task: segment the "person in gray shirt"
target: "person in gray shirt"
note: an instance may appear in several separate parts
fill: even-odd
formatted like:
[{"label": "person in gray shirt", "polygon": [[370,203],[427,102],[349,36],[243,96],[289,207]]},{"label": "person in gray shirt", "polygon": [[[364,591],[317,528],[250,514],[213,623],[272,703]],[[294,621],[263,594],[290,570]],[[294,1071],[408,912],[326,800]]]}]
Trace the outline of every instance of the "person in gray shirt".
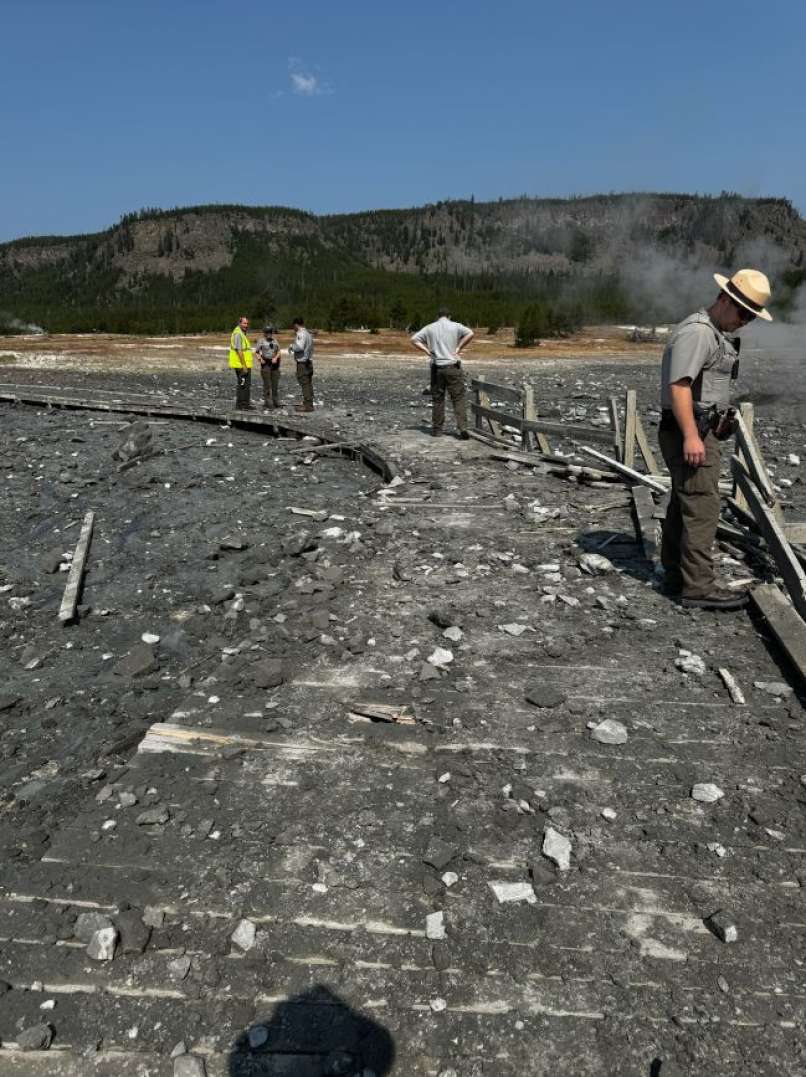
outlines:
[{"label": "person in gray shirt", "polygon": [[313,379],[313,364],[314,342],[312,334],[306,329],[302,317],[296,317],[291,324],[295,332],[294,340],[289,348],[289,354],[296,362],[296,376],[302,392],[302,404],[295,405],[296,410],[311,413],[314,409],[314,399],[312,383]]},{"label": "person in gray shirt", "polygon": [[671,497],[663,526],[662,556],[666,590],[687,607],[730,610],[743,606],[749,597],[746,592],[733,592],[717,587],[711,551],[716,535],[720,507],[719,482],[721,461],[720,442],[732,433],[729,408],[731,388],[738,375],[738,339],[729,336],[757,317],[769,321],[771,317],[765,308],[771,293],[768,278],[756,269],[739,270],[730,280],[717,273],[714,278],[722,291],[710,308],[692,314],[674,329],[664,351],[661,367],[661,394],[662,414],[658,441],[672,479]]},{"label": "person in gray shirt", "polygon": [[423,327],[410,338],[413,346],[429,356],[431,369],[432,421],[432,435],[436,437],[443,433],[445,414],[445,401],[446,391],[450,396],[460,439],[468,440],[466,409],[465,388],[460,355],[462,351],[473,338],[474,334],[470,328],[451,319],[451,312],[446,306],[438,311],[437,320]]},{"label": "person in gray shirt", "polygon": [[279,344],[274,336],[274,327],[267,324],[264,328],[264,335],[256,344],[254,350],[259,359],[261,375],[264,388],[264,409],[280,407],[279,385],[281,356]]}]

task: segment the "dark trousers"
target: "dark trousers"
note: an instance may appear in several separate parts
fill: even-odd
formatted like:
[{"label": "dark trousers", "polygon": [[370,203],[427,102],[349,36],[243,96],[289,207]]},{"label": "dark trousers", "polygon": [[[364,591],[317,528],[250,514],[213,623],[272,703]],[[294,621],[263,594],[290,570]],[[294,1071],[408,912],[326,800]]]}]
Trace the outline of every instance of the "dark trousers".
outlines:
[{"label": "dark trousers", "polygon": [[712,549],[715,540],[720,508],[719,485],[721,457],[720,443],[710,431],[705,439],[706,459],[704,465],[694,468],[684,462],[683,455],[683,436],[675,423],[674,428],[659,429],[659,446],[672,478],[672,493],[663,526],[661,558],[670,587],[675,590],[680,588],[686,598],[702,598],[713,592],[715,582]]},{"label": "dark trousers", "polygon": [[313,408],[314,399],[313,390],[313,365],[312,361],[296,362],[296,376],[301,389],[302,394],[303,406],[307,408]]},{"label": "dark trousers", "polygon": [[450,396],[458,430],[463,431],[467,429],[465,390],[464,378],[460,364],[448,366],[437,366],[435,363],[432,367],[432,427],[434,431],[441,431],[444,425],[445,417],[445,397],[447,392]]},{"label": "dark trousers", "polygon": [[280,407],[279,389],[280,377],[280,368],[267,364],[260,367],[264,390],[264,404],[267,406]]},{"label": "dark trousers", "polygon": [[237,380],[236,389],[236,401],[235,405],[236,409],[250,408],[251,404],[251,369],[234,368],[234,372]]}]

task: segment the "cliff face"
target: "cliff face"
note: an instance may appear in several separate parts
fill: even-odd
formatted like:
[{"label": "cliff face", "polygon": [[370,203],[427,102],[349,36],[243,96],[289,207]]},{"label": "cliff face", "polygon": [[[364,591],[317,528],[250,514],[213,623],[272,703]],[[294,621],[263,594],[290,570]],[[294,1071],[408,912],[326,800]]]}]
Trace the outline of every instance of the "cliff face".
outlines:
[{"label": "cliff face", "polygon": [[[457,201],[412,208],[320,217],[289,208],[214,205],[128,215],[105,232],[73,237],[33,237],[0,245],[0,314],[21,314],[56,326],[99,326],[98,311],[161,310],[162,325],[172,324],[166,312],[183,310],[184,327],[203,323],[187,319],[188,312],[212,311],[216,304],[250,302],[275,310],[303,302],[309,310],[320,300],[319,317],[342,298],[370,295],[381,320],[402,303],[416,310],[430,301],[428,288],[436,278],[460,293],[507,292],[509,305],[499,311],[501,318],[512,318],[512,303],[532,292],[558,295],[557,280],[567,291],[576,282],[629,277],[629,266],[661,266],[666,279],[675,274],[675,266],[719,268],[756,263],[776,278],[801,269],[806,255],[806,223],[786,200],[659,194],[628,194],[569,199],[515,199],[492,202]],[[410,300],[394,302],[390,292]],[[356,314],[366,321],[373,311]]]}]

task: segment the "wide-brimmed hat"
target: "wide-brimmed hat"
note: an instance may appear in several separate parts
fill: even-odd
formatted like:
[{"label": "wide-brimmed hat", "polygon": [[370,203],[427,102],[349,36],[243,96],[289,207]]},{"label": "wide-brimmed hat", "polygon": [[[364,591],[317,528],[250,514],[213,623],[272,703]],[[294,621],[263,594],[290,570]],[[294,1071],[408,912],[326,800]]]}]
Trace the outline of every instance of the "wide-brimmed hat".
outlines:
[{"label": "wide-brimmed hat", "polygon": [[714,273],[714,279],[719,286],[730,298],[753,314],[769,322],[773,320],[771,315],[765,308],[765,304],[769,302],[771,297],[771,290],[769,281],[765,274],[757,270],[751,269],[740,269],[729,279],[718,273]]}]

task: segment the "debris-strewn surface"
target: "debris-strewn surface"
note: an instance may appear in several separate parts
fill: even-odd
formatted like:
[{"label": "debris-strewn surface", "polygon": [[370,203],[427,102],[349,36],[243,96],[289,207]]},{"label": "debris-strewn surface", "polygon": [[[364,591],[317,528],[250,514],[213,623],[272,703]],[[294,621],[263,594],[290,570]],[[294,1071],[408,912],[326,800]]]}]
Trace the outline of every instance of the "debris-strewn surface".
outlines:
[{"label": "debris-strewn surface", "polygon": [[[799,691],[747,616],[684,611],[663,596],[637,542],[626,487],[591,488],[492,460],[485,445],[423,435],[423,378],[377,367],[361,382],[321,371],[328,412],[307,418],[309,428],[346,441],[371,440],[396,464],[403,481],[384,489],[375,475],[336,455],[287,453],[295,445],[233,428],[177,422],[151,424],[148,440],[110,415],[2,406],[0,608],[3,678],[0,693],[3,876],[0,892],[0,1071],[47,1050],[66,1074],[245,1074],[538,1074],[669,1073],[798,1074],[803,1072],[802,886],[806,845],[804,727]],[[565,367],[542,373],[542,414],[584,419],[616,388],[646,383],[604,366],[585,378]],[[87,510],[95,510],[95,529],[76,623],[57,622],[66,559]],[[720,673],[735,670],[748,703],[737,707]],[[732,550],[726,573],[749,570]],[[781,453],[804,450],[781,433]],[[145,379],[126,391],[160,389]]]}]

